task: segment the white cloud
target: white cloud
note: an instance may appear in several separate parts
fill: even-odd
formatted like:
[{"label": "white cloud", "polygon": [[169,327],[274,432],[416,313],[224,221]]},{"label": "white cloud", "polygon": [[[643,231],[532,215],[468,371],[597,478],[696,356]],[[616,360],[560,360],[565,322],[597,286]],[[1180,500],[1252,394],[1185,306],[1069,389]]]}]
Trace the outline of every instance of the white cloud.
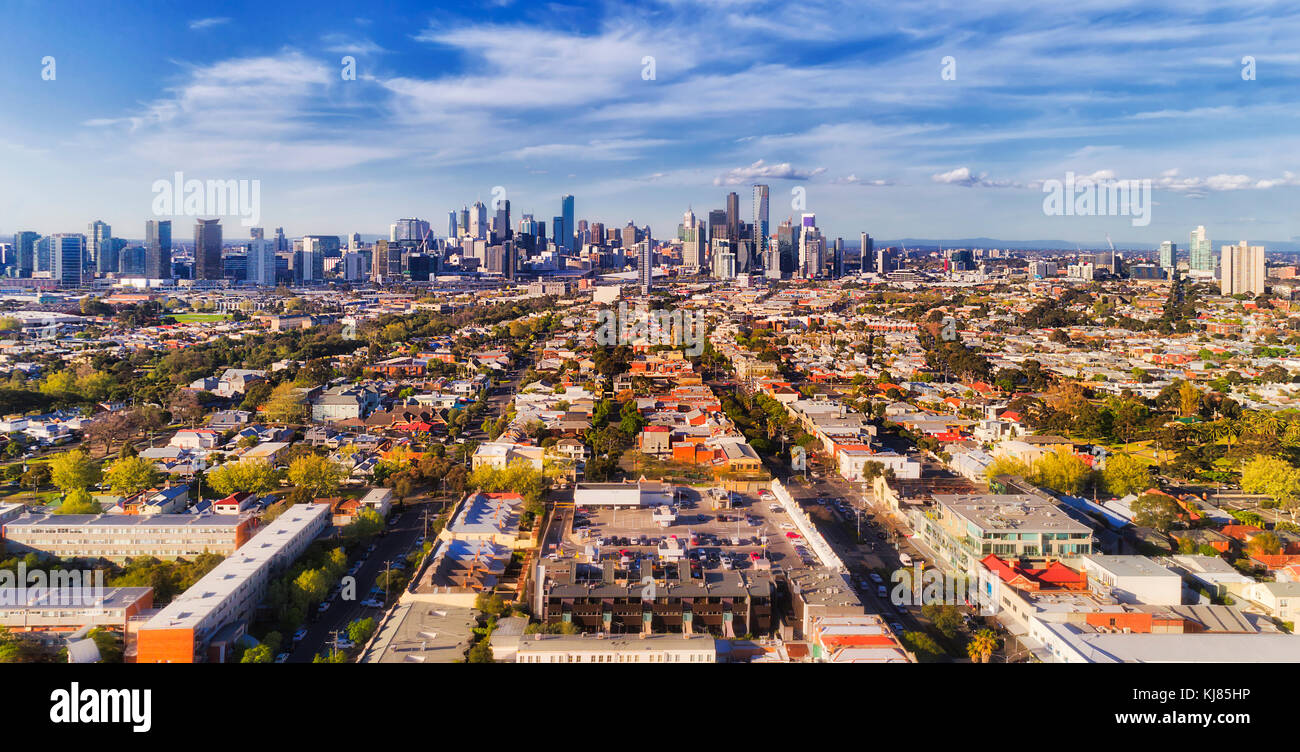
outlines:
[{"label": "white cloud", "polygon": [[738,185],[757,179],[793,180],[798,181],[808,180],[826,172],[826,167],[819,167],[808,170],[797,169],[788,162],[777,164],[768,164],[763,160],[757,160],[749,166],[731,169],[714,179],[714,185]]},{"label": "white cloud", "polygon": [[974,174],[969,167],[960,167],[949,171],[932,175],[931,179],[937,183],[970,187],[987,187],[991,188],[1024,187],[1023,184],[1008,180],[995,180],[987,178],[987,173]]}]

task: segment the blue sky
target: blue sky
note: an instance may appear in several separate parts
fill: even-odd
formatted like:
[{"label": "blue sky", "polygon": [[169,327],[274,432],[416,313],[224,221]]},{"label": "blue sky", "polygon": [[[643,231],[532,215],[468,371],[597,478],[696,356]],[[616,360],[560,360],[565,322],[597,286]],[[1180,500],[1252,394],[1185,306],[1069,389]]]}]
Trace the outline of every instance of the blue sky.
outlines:
[{"label": "blue sky", "polygon": [[[855,243],[861,230],[879,237],[1058,238],[1087,243],[1185,241],[1192,225],[1206,224],[1214,241],[1285,240],[1300,235],[1300,135],[1295,106],[1300,84],[1300,5],[1293,3],[1146,2],[1139,5],[1092,0],[1028,12],[1025,2],[857,3],[792,2],[532,3],[313,2],[139,3],[131,11],[100,3],[9,2],[0,70],[0,230],[81,231],[94,218],[110,222],[116,235],[139,238],[151,213],[152,183],[180,171],[189,179],[260,179],[263,225],[290,233],[383,233],[397,217],[420,216],[444,232],[447,212],[504,186],[516,219],[525,211],[549,222],[564,192],[576,195],[577,216],[618,226],[631,219],[669,237],[689,205],[699,214],[721,207],[727,190],[740,192],[746,220],[751,183],[772,185],[772,224],[791,214],[790,190],[801,186],[824,231]],[[1127,217],[1045,217],[1041,183],[1067,173],[1153,180],[1155,207],[1148,227],[1133,227]],[[356,57],[357,79],[340,76],[343,55]],[[55,57],[56,80],[41,79],[43,57]],[[1242,80],[1243,56],[1255,58],[1256,80]],[[941,78],[945,55],[956,59],[956,80]],[[642,80],[644,57],[655,58],[655,79]],[[227,238],[247,234],[231,220]]]}]

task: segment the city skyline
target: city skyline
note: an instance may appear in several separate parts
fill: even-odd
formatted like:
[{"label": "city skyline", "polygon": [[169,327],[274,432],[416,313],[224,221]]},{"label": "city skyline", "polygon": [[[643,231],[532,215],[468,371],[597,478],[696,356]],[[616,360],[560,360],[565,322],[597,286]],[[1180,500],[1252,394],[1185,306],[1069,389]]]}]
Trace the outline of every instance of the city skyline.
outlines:
[{"label": "city skyline", "polygon": [[[289,235],[380,233],[397,217],[435,218],[501,186],[514,209],[550,221],[565,194],[577,196],[577,216],[621,227],[629,218],[667,238],[689,205],[706,213],[756,183],[770,185],[770,222],[801,216],[791,189],[803,189],[806,211],[818,214],[826,237],[1051,238],[1096,245],[1108,234],[1123,244],[1186,240],[1188,229],[1204,223],[1217,237],[1267,242],[1295,238],[1299,139],[1288,125],[1287,92],[1300,77],[1300,61],[1283,43],[1300,24],[1295,13],[1208,5],[1189,12],[1169,3],[1136,13],[1105,2],[1061,10],[1059,19],[1026,19],[1011,5],[902,12],[885,5],[656,5],[634,9],[601,3],[552,7],[515,3],[478,8],[396,6],[385,20],[356,18],[357,10],[295,14],[293,27],[237,6],[212,19],[158,5],[139,29],[157,42],[123,49],[110,10],[63,14],[18,7],[14,59],[32,62],[0,70],[14,113],[41,111],[47,118],[0,118],[0,141],[8,153],[0,231],[79,232],[98,219],[134,238],[148,219],[192,220],[150,213],[150,185],[179,171],[203,180],[260,179],[263,225],[285,227]],[[1068,174],[1153,182],[1151,225],[1133,228],[1126,217],[1045,216],[1040,185]],[[355,59],[355,81],[341,75],[343,56]],[[41,78],[46,56],[56,65],[53,79]],[[1252,58],[1254,80],[1246,80],[1244,58]]]}]

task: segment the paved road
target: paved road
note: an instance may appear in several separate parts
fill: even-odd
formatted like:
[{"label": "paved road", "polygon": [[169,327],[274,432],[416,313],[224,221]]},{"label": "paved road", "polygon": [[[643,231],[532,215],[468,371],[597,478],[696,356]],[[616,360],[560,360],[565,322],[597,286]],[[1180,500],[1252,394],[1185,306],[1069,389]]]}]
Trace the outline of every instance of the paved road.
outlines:
[{"label": "paved road", "polygon": [[[850,503],[856,513],[862,513],[861,542],[857,541],[857,525],[854,519],[844,519],[831,508],[832,521],[822,521],[818,515],[812,517],[819,530],[832,548],[849,569],[855,585],[861,580],[867,580],[868,588],[858,587],[860,597],[868,612],[882,614],[890,621],[901,622],[907,630],[921,629],[918,607],[894,607],[888,598],[878,598],[876,584],[868,579],[869,568],[864,557],[874,557],[888,573],[903,568],[899,555],[901,549],[914,558],[923,556],[906,538],[907,532],[863,497],[860,485],[853,484],[832,473],[826,473],[820,478],[809,477],[809,484],[783,481],[801,506],[808,510],[820,506],[815,503],[820,494],[831,499],[841,499]],[[894,586],[885,572],[885,586],[888,593]],[[877,536],[882,531],[888,536],[883,540]]]},{"label": "paved road", "polygon": [[[378,621],[384,612],[374,609],[363,609],[358,603],[368,598],[369,591],[384,568],[385,562],[395,559],[404,559],[424,530],[424,509],[428,509],[430,522],[436,517],[434,503],[410,503],[397,517],[397,525],[385,529],[386,533],[375,540],[376,551],[366,556],[365,563],[356,575],[355,599],[349,601],[340,596],[334,600],[324,614],[309,614],[308,634],[291,652],[289,662],[311,662],[315,655],[328,652],[335,630],[345,631],[348,624],[355,619],[372,616]],[[390,594],[390,600],[396,601],[396,594]],[[364,555],[364,548],[357,554]],[[288,640],[292,635],[284,635]]]}]

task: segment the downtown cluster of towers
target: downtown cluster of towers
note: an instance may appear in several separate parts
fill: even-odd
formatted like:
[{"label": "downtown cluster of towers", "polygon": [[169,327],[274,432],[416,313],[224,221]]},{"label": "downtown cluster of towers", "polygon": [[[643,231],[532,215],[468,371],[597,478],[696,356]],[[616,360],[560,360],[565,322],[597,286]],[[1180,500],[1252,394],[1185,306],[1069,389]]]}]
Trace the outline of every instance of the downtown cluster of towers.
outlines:
[{"label": "downtown cluster of towers", "polygon": [[[81,287],[97,276],[122,279],[225,281],[263,286],[317,284],[333,281],[372,282],[426,281],[438,274],[486,273],[514,279],[518,273],[543,274],[576,270],[618,270],[635,265],[642,288],[650,290],[654,266],[676,266],[681,273],[725,280],[760,273],[770,278],[820,278],[841,276],[846,270],[844,240],[827,238],[817,226],[815,214],[803,213],[771,228],[769,217],[770,187],[753,184],[750,222],[743,218],[739,193],[727,193],[724,206],[701,217],[687,209],[673,239],[656,240],[648,225],[607,226],[601,221],[576,220],[574,195],[564,195],[548,230],[547,223],[525,213],[514,225],[509,199],[495,197],[490,208],[481,201],[448,213],[446,237],[438,237],[425,219],[403,218],[390,225],[388,236],[367,244],[360,236],[310,235],[289,239],[279,227],[269,239],[261,227],[249,228],[249,239],[226,242],[220,218],[194,220],[192,246],[173,246],[173,219],[148,219],[142,243],[113,236],[111,227],[103,221],[90,222],[85,233],[16,232],[11,243],[0,243],[5,275],[12,278],[48,279],[60,287]],[[892,268],[889,249],[876,252],[870,235],[861,233],[860,270],[887,272]]]}]

